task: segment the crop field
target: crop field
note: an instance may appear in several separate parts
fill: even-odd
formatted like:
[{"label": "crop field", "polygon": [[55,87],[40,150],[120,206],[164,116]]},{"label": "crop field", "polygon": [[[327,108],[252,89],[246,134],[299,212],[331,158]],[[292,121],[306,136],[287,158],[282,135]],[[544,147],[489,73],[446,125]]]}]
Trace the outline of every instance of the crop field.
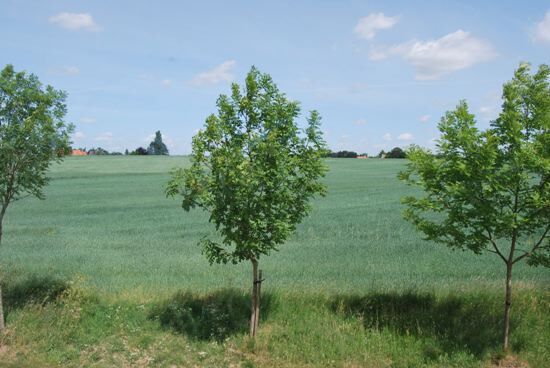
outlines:
[{"label": "crop field", "polygon": [[[327,197],[316,199],[311,213],[281,250],[259,260],[266,279],[262,286],[264,309],[257,342],[245,337],[251,264],[209,265],[196,242],[214,232],[206,214],[198,210],[183,212],[179,198],[166,198],[163,191],[172,167],[189,165],[186,157],[113,156],[109,157],[73,157],[52,168],[45,201],[29,198],[15,203],[7,212],[0,256],[8,323],[0,366],[274,366],[410,367],[419,366],[457,366],[487,367],[494,363],[500,341],[500,321],[504,289],[504,264],[492,254],[478,256],[425,241],[402,217],[401,197],[414,191],[396,178],[406,160],[378,160],[328,159]],[[550,367],[550,270],[520,264],[514,270],[514,296],[512,333],[513,367]],[[192,331],[177,321],[188,317],[177,304],[193,303],[212,307],[216,313],[201,312]]]}]

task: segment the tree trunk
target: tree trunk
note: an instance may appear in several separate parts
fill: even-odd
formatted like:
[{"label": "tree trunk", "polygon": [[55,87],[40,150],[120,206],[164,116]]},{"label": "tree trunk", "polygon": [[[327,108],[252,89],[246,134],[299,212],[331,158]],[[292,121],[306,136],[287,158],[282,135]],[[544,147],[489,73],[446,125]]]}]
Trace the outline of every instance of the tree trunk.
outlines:
[{"label": "tree trunk", "polygon": [[3,230],[3,221],[4,215],[6,211],[6,207],[3,206],[0,210],[0,245],[1,245]]},{"label": "tree trunk", "polygon": [[250,337],[255,337],[258,327],[259,322],[260,304],[260,287],[261,279],[259,278],[258,267],[258,262],[255,258],[251,260],[253,268],[253,284],[251,302],[251,308],[250,331]]},{"label": "tree trunk", "polygon": [[512,261],[507,263],[506,286],[505,298],[504,321],[504,329],[503,344],[503,348],[506,352],[509,348],[509,341],[510,319],[511,300],[512,294],[512,269],[513,265]]},{"label": "tree trunk", "polygon": [[2,293],[2,288],[0,284],[0,333],[4,332],[5,327],[4,318],[3,306]]},{"label": "tree trunk", "polygon": [[[2,294],[1,279],[0,282],[0,333],[2,333],[3,332],[5,328],[4,317],[3,305]],[[5,203],[0,210],[0,244],[1,244],[3,228],[3,220],[7,207]]]}]

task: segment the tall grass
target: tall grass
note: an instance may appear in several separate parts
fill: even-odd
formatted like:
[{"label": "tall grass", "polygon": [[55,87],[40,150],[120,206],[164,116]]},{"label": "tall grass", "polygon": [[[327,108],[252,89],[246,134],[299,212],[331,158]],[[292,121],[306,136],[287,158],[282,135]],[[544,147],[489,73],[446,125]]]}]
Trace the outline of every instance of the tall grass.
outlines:
[{"label": "tall grass", "polygon": [[[239,287],[249,279],[249,265],[210,267],[196,244],[201,237],[211,234],[213,228],[207,221],[207,215],[200,211],[184,213],[177,199],[166,199],[162,191],[171,167],[188,165],[188,159],[180,157],[80,157],[67,159],[63,164],[53,167],[51,185],[47,188],[45,201],[27,199],[15,204],[6,215],[5,236],[0,256],[7,274],[52,274],[68,278],[80,273],[93,286],[110,293],[124,292],[137,289],[146,294],[155,293],[168,294],[180,289],[213,290],[222,287]],[[333,291],[429,290],[467,289],[472,286],[493,289],[502,285],[504,269],[496,257],[451,251],[440,245],[422,241],[419,235],[401,216],[400,198],[412,190],[396,179],[396,173],[405,165],[403,160],[358,160],[335,159],[327,161],[331,169],[327,177],[328,197],[316,200],[312,214],[299,226],[295,235],[275,253],[262,259],[260,265],[267,279],[263,287],[286,290]],[[518,265],[514,276],[516,283],[529,287],[548,287],[550,279],[548,270]]]}]

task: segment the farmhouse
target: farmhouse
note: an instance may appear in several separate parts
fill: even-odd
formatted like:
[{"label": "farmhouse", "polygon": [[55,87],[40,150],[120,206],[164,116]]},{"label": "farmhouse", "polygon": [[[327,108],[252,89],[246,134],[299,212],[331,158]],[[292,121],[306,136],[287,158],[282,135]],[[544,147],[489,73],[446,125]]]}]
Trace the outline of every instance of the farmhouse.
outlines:
[{"label": "farmhouse", "polygon": [[88,154],[84,151],[79,149],[73,149],[71,155],[74,156],[85,156]]}]

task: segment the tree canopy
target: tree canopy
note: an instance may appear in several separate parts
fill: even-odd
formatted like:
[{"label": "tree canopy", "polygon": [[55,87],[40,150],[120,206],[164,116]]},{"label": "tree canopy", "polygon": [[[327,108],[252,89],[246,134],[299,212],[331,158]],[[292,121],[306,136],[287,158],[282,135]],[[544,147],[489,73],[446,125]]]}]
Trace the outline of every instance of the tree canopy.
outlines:
[{"label": "tree canopy", "polygon": [[14,201],[30,195],[40,198],[44,198],[43,189],[48,182],[46,173],[51,163],[70,153],[70,136],[73,126],[64,122],[66,107],[65,103],[66,93],[55,89],[50,86],[43,86],[35,75],[15,71],[12,65],[7,65],[0,73],[0,231],[0,241],[2,233],[2,220],[9,204]]},{"label": "tree canopy", "polygon": [[502,111],[497,119],[484,132],[478,129],[473,115],[469,111],[466,102],[462,101],[454,111],[447,112],[439,124],[441,135],[435,154],[415,146],[407,153],[410,160],[407,170],[399,176],[410,184],[423,188],[424,197],[405,197],[404,202],[407,206],[405,215],[428,239],[459,249],[468,249],[476,253],[489,252],[496,254],[507,266],[504,348],[508,348],[509,308],[511,301],[511,286],[512,266],[525,258],[529,264],[550,266],[550,131],[550,91],[549,87],[550,67],[542,64],[533,76],[529,64],[522,64],[516,71],[513,79],[504,85]]}]

